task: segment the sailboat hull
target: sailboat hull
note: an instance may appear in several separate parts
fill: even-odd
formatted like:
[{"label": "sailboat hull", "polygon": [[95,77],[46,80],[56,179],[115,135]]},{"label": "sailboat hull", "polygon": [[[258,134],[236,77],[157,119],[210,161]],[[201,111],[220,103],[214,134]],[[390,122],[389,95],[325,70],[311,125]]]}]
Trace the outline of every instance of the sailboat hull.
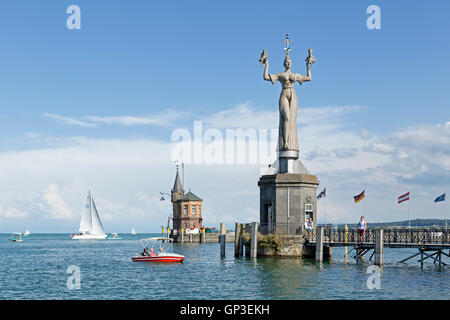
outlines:
[{"label": "sailboat hull", "polygon": [[106,234],[102,235],[95,235],[87,234],[83,234],[81,235],[74,235],[72,236],[72,240],[101,240],[106,239],[107,235]]}]

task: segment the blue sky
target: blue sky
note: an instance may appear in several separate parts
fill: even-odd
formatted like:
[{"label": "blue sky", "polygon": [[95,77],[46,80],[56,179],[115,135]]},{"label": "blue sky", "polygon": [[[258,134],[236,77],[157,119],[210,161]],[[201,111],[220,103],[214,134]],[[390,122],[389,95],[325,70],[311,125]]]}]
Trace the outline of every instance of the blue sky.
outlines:
[{"label": "blue sky", "polygon": [[[282,72],[282,40],[287,32],[294,41],[291,55],[294,72],[304,73],[304,59],[310,46],[317,60],[312,69],[313,81],[297,88],[300,104],[309,120],[303,124],[300,111],[299,137],[305,163],[324,185],[335,186],[335,199],[330,195],[327,203],[330,217],[335,203],[335,221],[350,221],[360,213],[350,200],[365,185],[379,204],[373,211],[386,212],[372,220],[393,220],[405,217],[402,209],[392,204],[398,193],[416,189],[417,217],[439,217],[440,211],[426,203],[434,194],[448,190],[450,117],[448,84],[450,79],[449,1],[387,1],[225,1],[18,1],[3,1],[0,7],[1,70],[0,75],[0,160],[4,168],[0,201],[0,232],[19,230],[26,224],[43,231],[74,232],[88,185],[92,186],[106,212],[105,226],[119,231],[128,230],[133,225],[145,225],[147,230],[157,230],[170,208],[157,202],[159,191],[170,189],[175,172],[167,153],[172,131],[177,128],[192,129],[194,119],[217,124],[224,114],[241,114],[235,121],[245,127],[246,119],[261,119],[254,127],[275,127],[279,87],[263,81],[258,59],[263,47],[269,52],[270,73]],[[210,224],[252,219],[257,211],[259,166],[252,165],[240,167],[192,165],[189,169],[190,185],[208,204]],[[240,195],[230,196],[230,209],[223,209],[219,194],[226,194],[236,181],[228,177],[246,175]],[[81,7],[81,30],[68,30],[66,9],[71,3]],[[366,9],[371,3],[381,7],[381,30],[368,30]],[[100,154],[127,158],[121,162],[102,165],[103,158],[95,159]],[[144,124],[128,123],[123,117],[144,120]],[[136,216],[125,217],[123,211],[136,210]],[[325,110],[329,110],[329,117],[313,118]],[[135,165],[136,170],[120,168],[124,164]],[[143,151],[143,146],[152,146],[153,150]],[[63,155],[73,151],[68,161]],[[41,160],[44,168],[34,167]],[[327,136],[341,139],[332,142]],[[80,163],[86,157],[93,161]],[[77,173],[82,168],[87,175]],[[212,183],[217,191],[210,191]],[[51,216],[47,210],[56,210]]]}]

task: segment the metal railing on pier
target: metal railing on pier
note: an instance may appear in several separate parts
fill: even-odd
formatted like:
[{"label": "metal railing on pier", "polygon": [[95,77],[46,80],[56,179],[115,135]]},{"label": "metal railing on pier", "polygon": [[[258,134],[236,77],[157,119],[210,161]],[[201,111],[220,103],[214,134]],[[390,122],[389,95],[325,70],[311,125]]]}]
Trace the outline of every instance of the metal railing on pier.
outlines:
[{"label": "metal railing on pier", "polygon": [[[395,244],[434,244],[438,245],[443,244],[450,244],[450,233],[448,229],[437,229],[432,228],[428,229],[384,229],[383,238],[384,245]],[[324,243],[357,243],[361,242],[371,244],[375,244],[375,229],[371,228],[366,230],[364,234],[361,238],[357,229],[338,229],[324,228]],[[316,229],[311,232],[305,232],[305,238],[310,242],[316,242]]]}]

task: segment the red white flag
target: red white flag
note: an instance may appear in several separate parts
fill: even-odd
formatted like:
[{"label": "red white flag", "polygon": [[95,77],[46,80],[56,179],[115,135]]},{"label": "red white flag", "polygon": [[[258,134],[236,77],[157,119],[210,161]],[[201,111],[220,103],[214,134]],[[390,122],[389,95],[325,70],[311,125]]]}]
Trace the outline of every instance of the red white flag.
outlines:
[{"label": "red white flag", "polygon": [[410,193],[409,192],[407,193],[402,195],[398,197],[398,204],[399,204],[410,199],[409,197]]}]

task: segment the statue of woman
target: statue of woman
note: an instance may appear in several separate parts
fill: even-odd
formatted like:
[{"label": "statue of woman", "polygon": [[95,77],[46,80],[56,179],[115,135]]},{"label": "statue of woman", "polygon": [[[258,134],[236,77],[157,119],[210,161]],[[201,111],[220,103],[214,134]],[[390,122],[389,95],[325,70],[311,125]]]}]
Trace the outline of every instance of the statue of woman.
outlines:
[{"label": "statue of woman", "polygon": [[299,151],[296,125],[297,121],[298,101],[294,87],[295,82],[301,83],[312,80],[311,79],[310,65],[315,62],[315,58],[311,55],[312,51],[313,50],[309,49],[309,55],[306,59],[307,76],[296,74],[291,71],[292,62],[287,51],[284,63],[285,70],[283,73],[271,74],[268,73],[268,68],[269,66],[267,53],[265,49],[260,57],[260,62],[265,65],[264,70],[264,80],[271,81],[273,85],[277,80],[281,82],[282,86],[282,89],[279,101],[280,120],[279,121],[279,151],[292,150]]}]

